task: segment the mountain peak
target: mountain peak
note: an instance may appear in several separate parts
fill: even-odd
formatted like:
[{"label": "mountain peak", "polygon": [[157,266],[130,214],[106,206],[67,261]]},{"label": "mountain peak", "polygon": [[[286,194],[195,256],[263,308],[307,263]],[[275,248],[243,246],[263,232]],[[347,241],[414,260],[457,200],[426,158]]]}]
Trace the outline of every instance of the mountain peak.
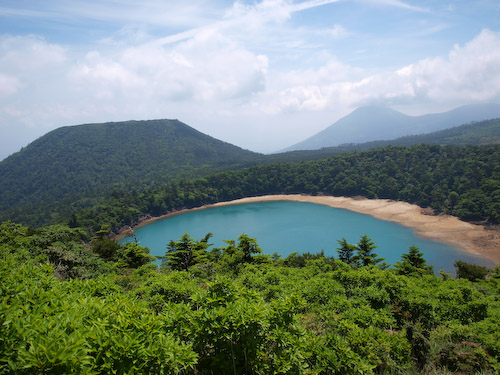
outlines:
[{"label": "mountain peak", "polygon": [[492,103],[480,103],[461,106],[447,112],[417,116],[410,116],[387,107],[377,106],[364,106],[358,108],[346,116],[340,119],[330,126],[309,138],[285,149],[282,151],[311,150],[351,143],[360,143],[378,140],[388,140],[410,135],[422,134],[462,125],[474,121],[480,121],[500,117],[500,104]]},{"label": "mountain peak", "polygon": [[59,201],[74,196],[90,199],[97,193],[110,192],[117,188],[130,189],[136,187],[136,183],[149,184],[181,178],[205,175],[214,171],[238,166],[260,157],[261,155],[213,138],[177,120],[147,120],[65,126],[52,131],[31,143],[20,151],[0,162],[0,213],[9,207],[27,205],[39,202]]}]

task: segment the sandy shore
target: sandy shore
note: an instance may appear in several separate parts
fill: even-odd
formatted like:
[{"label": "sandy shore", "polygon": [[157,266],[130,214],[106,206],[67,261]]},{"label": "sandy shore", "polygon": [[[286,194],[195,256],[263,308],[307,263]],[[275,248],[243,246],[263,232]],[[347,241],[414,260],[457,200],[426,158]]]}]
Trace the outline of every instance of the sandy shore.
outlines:
[{"label": "sandy shore", "polygon": [[482,226],[464,222],[455,217],[447,215],[426,215],[419,206],[403,202],[381,199],[351,198],[343,197],[296,195],[269,195],[257,197],[250,197],[227,202],[222,202],[189,210],[184,210],[158,217],[148,219],[141,222],[141,226],[160,219],[189,211],[229,205],[271,201],[287,201],[306,202],[325,205],[332,207],[345,209],[369,215],[379,219],[395,222],[416,230],[419,236],[433,240],[447,243],[461,248],[470,253],[492,261],[496,264],[500,264],[500,231],[488,229]]}]

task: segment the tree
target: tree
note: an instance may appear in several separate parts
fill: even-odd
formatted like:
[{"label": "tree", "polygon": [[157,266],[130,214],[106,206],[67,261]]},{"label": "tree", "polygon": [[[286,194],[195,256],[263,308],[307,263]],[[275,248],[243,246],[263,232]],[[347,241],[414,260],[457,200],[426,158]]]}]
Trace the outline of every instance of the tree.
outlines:
[{"label": "tree", "polygon": [[401,258],[401,262],[397,262],[395,265],[398,274],[402,275],[417,274],[433,274],[433,267],[428,265],[427,264],[422,252],[416,246],[412,245],[409,249],[408,253],[402,254]]},{"label": "tree", "polygon": [[353,256],[353,261],[359,266],[375,265],[383,260],[383,258],[377,258],[377,254],[373,252],[376,247],[373,241],[366,235],[362,235],[356,247],[357,251],[357,255]]},{"label": "tree", "polygon": [[244,264],[257,264],[269,262],[269,255],[261,255],[262,251],[255,238],[251,238],[246,234],[240,234],[238,238],[238,243],[234,240],[225,240],[226,246],[211,253],[216,253],[217,262],[225,269],[230,270],[234,273],[237,274]]},{"label": "tree", "polygon": [[154,256],[149,254],[150,250],[149,248],[141,246],[135,243],[128,243],[123,246],[121,250],[121,255],[124,262],[127,267],[132,268],[137,268],[144,265],[149,263],[154,260]]},{"label": "tree", "polygon": [[349,244],[345,238],[341,238],[343,239],[341,240],[336,241],[339,243],[340,247],[337,248],[337,252],[340,260],[345,263],[350,264],[353,262],[354,253],[357,249],[355,245]]},{"label": "tree", "polygon": [[167,251],[165,255],[167,265],[172,269],[189,271],[189,267],[202,262],[208,259],[207,248],[212,245],[207,242],[212,237],[212,233],[208,233],[202,240],[198,240],[192,239],[188,233],[186,233],[181,236],[180,241],[175,241],[171,240],[167,246]]},{"label": "tree", "polygon": [[470,281],[475,281],[480,279],[484,279],[490,271],[487,267],[477,265],[468,263],[463,261],[455,261],[454,265],[456,268],[456,274],[457,278],[461,278],[466,279]]},{"label": "tree", "polygon": [[116,260],[116,257],[121,246],[115,241],[109,238],[110,229],[109,225],[103,225],[101,228],[92,239],[90,246],[91,250],[98,255],[103,259],[107,261]]},{"label": "tree", "polygon": [[255,238],[251,238],[246,234],[240,234],[238,241],[239,241],[238,245],[238,249],[241,253],[242,257],[242,261],[245,263],[253,263],[253,258],[252,254],[260,254],[262,251],[260,247],[259,247]]}]

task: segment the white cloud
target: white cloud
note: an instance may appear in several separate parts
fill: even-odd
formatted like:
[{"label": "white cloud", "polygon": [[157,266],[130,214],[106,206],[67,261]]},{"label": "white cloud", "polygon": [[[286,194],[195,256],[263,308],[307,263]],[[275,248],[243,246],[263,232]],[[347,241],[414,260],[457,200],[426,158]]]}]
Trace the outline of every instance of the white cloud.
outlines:
[{"label": "white cloud", "polygon": [[104,57],[97,51],[87,53],[84,62],[71,68],[69,74],[69,83],[73,84],[69,87],[77,88],[77,90],[92,93],[95,98],[102,99],[114,99],[118,93],[130,94],[134,95],[135,90],[147,88],[147,82],[141,77],[134,72],[127,69],[124,65],[117,62],[110,58]]},{"label": "white cloud", "polygon": [[349,35],[349,33],[342,25],[336,24],[333,27],[333,28],[326,30],[326,34],[328,34],[332,36],[333,38],[338,39],[344,38]]},{"label": "white cloud", "polygon": [[190,27],[209,21],[213,12],[217,13],[217,8],[207,6],[206,0],[190,0],[188,4],[185,0],[150,0],[141,2],[125,0],[53,0],[45,2],[25,2],[11,6],[0,7],[0,16],[55,20],[65,22],[78,20],[126,23],[137,23],[162,26],[166,24],[178,27]]},{"label": "white cloud", "polygon": [[401,69],[396,74],[412,87],[412,93],[415,98],[424,97],[436,101],[450,101],[491,100],[500,94],[500,34],[484,29],[478,36],[462,47],[456,46],[449,54],[447,59],[437,58],[426,59]]},{"label": "white cloud", "polygon": [[313,70],[297,70],[284,74],[281,80],[275,82],[274,90],[279,93],[279,100],[274,100],[272,113],[307,110],[312,111],[345,108],[352,108],[369,103],[376,103],[388,105],[399,104],[415,105],[421,102],[430,102],[457,105],[478,101],[494,100],[500,96],[500,33],[484,30],[474,39],[462,47],[455,46],[446,59],[439,57],[424,59],[413,64],[394,71],[383,71],[374,73],[346,65],[334,60],[320,68]]},{"label": "white cloud", "polygon": [[[121,51],[108,53],[104,50],[89,52],[81,61],[68,57],[67,50],[36,37],[2,37],[0,45],[3,53],[0,59],[0,91],[2,95],[25,95],[34,99],[32,88],[46,85],[49,95],[32,106],[47,105],[70,117],[73,110],[76,119],[83,113],[104,111],[109,113],[131,104],[146,117],[148,109],[170,101],[211,105],[221,109],[231,107],[234,111],[251,109],[265,114],[295,111],[319,111],[352,108],[369,102],[408,103],[419,100],[462,103],[472,100],[491,100],[500,95],[500,34],[486,30],[462,47],[456,45],[446,58],[428,58],[394,71],[371,72],[344,64],[332,57],[321,68],[275,72],[271,79],[268,70],[273,69],[267,56],[253,53],[228,35],[223,35],[216,29],[202,29],[183,42],[165,45],[151,43],[125,48]],[[42,71],[47,74],[26,74],[25,71]],[[29,118],[29,108],[22,112]],[[49,105],[52,95],[54,106]],[[97,99],[95,103],[88,102],[93,98]],[[48,78],[56,80],[49,84]],[[65,70],[66,74],[55,75]],[[78,101],[86,97],[85,103]]]},{"label": "white cloud", "polygon": [[46,69],[63,64],[66,60],[66,52],[64,48],[58,45],[48,43],[43,39],[34,35],[26,36],[0,36],[0,71],[6,71],[24,75]]},{"label": "white cloud", "polygon": [[86,90],[95,96],[113,99],[121,92],[127,91],[136,101],[138,96],[145,100],[157,100],[161,97],[165,100],[199,101],[203,102],[247,98],[265,89],[267,66],[267,57],[253,54],[216,31],[204,30],[196,34],[193,38],[178,44],[163,46],[154,43],[127,48],[115,56],[104,57],[98,52],[93,52],[87,55],[84,62],[71,70],[70,78],[80,90]]},{"label": "white cloud", "polygon": [[399,0],[368,0],[368,1],[379,5],[395,7],[409,10],[417,12],[429,12],[429,10],[428,9],[417,6],[415,6]]},{"label": "white cloud", "polygon": [[15,77],[13,77],[6,75],[0,73],[0,96],[8,96],[13,94],[17,92],[22,86],[19,80]]}]

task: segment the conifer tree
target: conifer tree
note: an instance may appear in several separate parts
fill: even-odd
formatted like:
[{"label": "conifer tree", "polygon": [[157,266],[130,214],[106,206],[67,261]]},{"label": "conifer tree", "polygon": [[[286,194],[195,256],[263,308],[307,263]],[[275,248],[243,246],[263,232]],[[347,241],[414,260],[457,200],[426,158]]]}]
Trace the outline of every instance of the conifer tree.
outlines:
[{"label": "conifer tree", "polygon": [[353,261],[359,266],[375,265],[380,262],[384,260],[383,258],[377,258],[377,254],[372,251],[377,247],[371,239],[366,235],[362,235],[356,247],[357,251],[357,255],[353,257]]},{"label": "conifer tree", "polygon": [[408,253],[402,254],[401,258],[401,262],[397,262],[395,265],[398,274],[402,274],[406,275],[411,274],[433,274],[433,267],[428,265],[427,264],[422,252],[416,246],[412,245],[409,249]]},{"label": "conifer tree", "polygon": [[195,264],[204,262],[208,257],[207,249],[211,244],[207,243],[213,234],[209,233],[200,241],[193,239],[188,233],[184,233],[178,242],[171,240],[167,246],[167,251],[165,255],[167,265],[172,269],[189,271],[189,268]]},{"label": "conifer tree", "polygon": [[353,262],[354,253],[357,249],[355,245],[349,244],[345,238],[341,238],[343,239],[341,240],[336,241],[339,243],[340,247],[337,248],[337,251],[339,259],[340,260],[345,263],[350,264]]},{"label": "conifer tree", "polygon": [[252,263],[253,258],[252,255],[255,254],[260,254],[262,251],[260,247],[259,247],[255,238],[251,238],[246,234],[241,234],[238,239],[239,243],[238,244],[238,249],[242,255],[242,261],[245,263]]}]

